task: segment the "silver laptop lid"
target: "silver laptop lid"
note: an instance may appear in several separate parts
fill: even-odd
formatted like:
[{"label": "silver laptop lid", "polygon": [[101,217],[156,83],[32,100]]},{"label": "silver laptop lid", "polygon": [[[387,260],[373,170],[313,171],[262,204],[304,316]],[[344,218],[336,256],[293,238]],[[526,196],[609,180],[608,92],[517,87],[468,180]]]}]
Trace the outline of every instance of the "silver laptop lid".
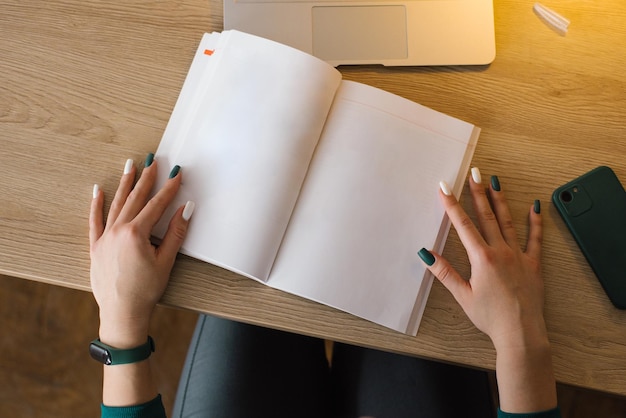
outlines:
[{"label": "silver laptop lid", "polygon": [[478,65],[491,63],[495,57],[495,42],[492,0],[370,0],[315,1],[305,0],[224,0],[224,29],[236,29],[280,42],[312,54],[336,66],[344,64],[381,64],[390,66],[413,65]]}]

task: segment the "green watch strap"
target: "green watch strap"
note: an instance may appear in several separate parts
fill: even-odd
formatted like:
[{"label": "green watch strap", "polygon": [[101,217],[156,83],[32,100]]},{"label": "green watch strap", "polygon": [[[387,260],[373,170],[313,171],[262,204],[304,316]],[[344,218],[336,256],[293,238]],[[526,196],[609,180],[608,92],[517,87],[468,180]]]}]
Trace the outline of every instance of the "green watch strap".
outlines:
[{"label": "green watch strap", "polygon": [[146,343],[137,347],[129,349],[119,349],[108,345],[101,342],[99,338],[92,341],[89,348],[91,357],[100,362],[106,365],[113,365],[128,364],[142,361],[150,357],[151,353],[155,351],[155,345],[152,337],[148,336]]}]

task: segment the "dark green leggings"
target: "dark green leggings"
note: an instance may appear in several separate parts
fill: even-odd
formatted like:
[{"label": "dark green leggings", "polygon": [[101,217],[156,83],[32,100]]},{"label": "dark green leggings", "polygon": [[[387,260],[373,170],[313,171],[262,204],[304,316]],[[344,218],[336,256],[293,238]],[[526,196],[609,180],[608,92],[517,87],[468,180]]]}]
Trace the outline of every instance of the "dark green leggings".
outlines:
[{"label": "dark green leggings", "polygon": [[355,418],[359,417],[396,418],[490,417],[494,416],[487,374],[483,372],[344,344],[334,344],[332,367],[326,361],[323,340],[239,323],[209,316],[200,315],[181,377],[173,417],[178,418],[254,418],[258,417],[287,418],[328,417]]}]

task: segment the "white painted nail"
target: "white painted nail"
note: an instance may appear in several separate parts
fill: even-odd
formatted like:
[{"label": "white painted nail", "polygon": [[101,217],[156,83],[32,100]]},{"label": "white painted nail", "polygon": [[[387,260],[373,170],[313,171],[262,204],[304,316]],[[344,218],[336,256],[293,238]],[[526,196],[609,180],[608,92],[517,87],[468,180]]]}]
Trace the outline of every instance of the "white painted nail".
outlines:
[{"label": "white painted nail", "polygon": [[134,163],[132,159],[128,159],[125,164],[123,175],[124,173],[124,175],[130,173],[130,172],[132,168]]},{"label": "white painted nail", "polygon": [[473,181],[477,184],[481,184],[482,183],[482,179],[480,171],[477,167],[473,167],[471,170],[471,173]]},{"label": "white painted nail", "polygon": [[444,181],[440,181],[440,183],[439,184],[442,191],[446,196],[450,196],[451,195],[451,191],[448,184]]},{"label": "white painted nail", "polygon": [[183,211],[182,216],[185,221],[189,221],[192,215],[195,208],[195,203],[192,201],[188,201],[185,206]]},{"label": "white painted nail", "polygon": [[99,190],[99,188],[98,184],[94,184],[93,189],[93,197],[94,199],[98,196],[100,188]]}]

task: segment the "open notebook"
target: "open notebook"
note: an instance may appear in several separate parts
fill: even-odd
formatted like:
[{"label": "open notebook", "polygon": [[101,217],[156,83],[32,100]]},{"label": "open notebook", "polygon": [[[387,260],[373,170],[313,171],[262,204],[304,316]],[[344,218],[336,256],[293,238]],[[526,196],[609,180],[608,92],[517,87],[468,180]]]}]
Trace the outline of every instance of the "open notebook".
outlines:
[{"label": "open notebook", "polygon": [[[183,184],[168,213],[192,199],[197,205],[181,252],[238,273],[278,289],[323,303],[404,333],[416,334],[432,280],[416,254],[421,247],[442,249],[449,227],[437,195],[439,180],[447,181],[460,194],[480,130],[472,125],[375,88],[341,79],[341,74],[330,65],[301,51],[261,38],[235,31],[204,34],[155,157],[159,160],[158,189],[167,179],[169,170],[175,163],[182,166]],[[155,236],[163,236],[169,216],[154,231]]]}]

